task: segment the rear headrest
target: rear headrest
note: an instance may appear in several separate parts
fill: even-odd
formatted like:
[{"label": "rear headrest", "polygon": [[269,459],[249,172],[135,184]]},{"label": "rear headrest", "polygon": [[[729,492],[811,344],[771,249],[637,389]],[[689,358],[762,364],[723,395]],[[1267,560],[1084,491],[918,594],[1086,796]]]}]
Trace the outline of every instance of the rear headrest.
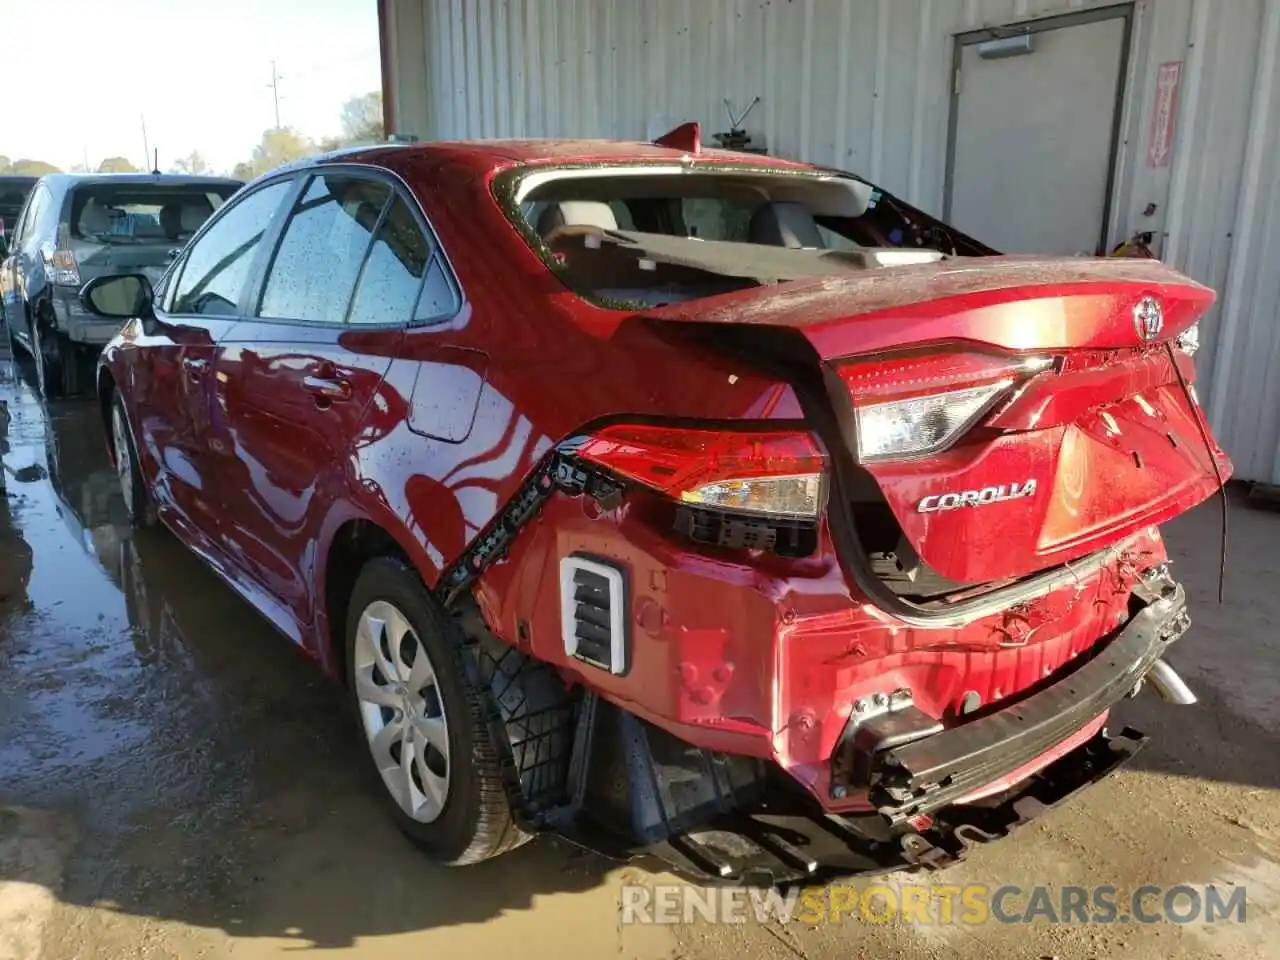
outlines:
[{"label": "rear headrest", "polygon": [[90,198],[83,206],[79,221],[79,232],[83,234],[104,235],[109,233],[112,227],[111,217],[108,209],[98,204],[94,199]]},{"label": "rear headrest", "polygon": [[212,206],[206,199],[196,203],[181,205],[181,232],[186,233],[193,233],[199,229],[212,213]]},{"label": "rear headrest", "polygon": [[749,227],[749,238],[751,243],[797,248],[824,248],[824,244],[813,216],[804,205],[794,202],[773,202],[762,207],[753,214]]},{"label": "rear headrest", "polygon": [[549,205],[539,217],[536,228],[540,236],[546,237],[553,229],[564,225],[577,226],[581,225],[597,227],[602,230],[618,230],[618,224],[613,212],[607,203],[599,201],[566,201]]},{"label": "rear headrest", "polygon": [[187,202],[175,201],[164,205],[160,212],[160,225],[165,235],[174,241],[184,235],[190,236],[196,232],[212,212],[212,207],[206,199]]}]

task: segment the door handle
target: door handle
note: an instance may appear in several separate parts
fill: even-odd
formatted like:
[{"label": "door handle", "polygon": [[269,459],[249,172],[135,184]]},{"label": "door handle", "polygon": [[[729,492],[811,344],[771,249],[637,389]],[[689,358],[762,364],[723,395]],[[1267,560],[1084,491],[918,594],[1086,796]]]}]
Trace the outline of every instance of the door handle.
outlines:
[{"label": "door handle", "polygon": [[350,399],[352,392],[350,382],[344,379],[308,376],[303,379],[303,387],[318,398],[330,401],[346,401]]},{"label": "door handle", "polygon": [[198,378],[204,374],[208,366],[208,361],[203,358],[188,357],[183,359],[182,363],[184,368],[192,379]]}]

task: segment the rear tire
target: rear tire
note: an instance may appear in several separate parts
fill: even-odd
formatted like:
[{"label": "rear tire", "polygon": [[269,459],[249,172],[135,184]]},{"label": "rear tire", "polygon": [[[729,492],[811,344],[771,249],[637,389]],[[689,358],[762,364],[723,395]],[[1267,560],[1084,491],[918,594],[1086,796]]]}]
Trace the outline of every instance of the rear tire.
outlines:
[{"label": "rear tire", "polygon": [[35,323],[32,350],[36,371],[37,386],[42,397],[46,399],[60,399],[67,394],[66,372],[68,368],[63,346],[64,338],[50,327],[47,323],[38,318]]},{"label": "rear tire", "polygon": [[122,397],[118,391],[113,391],[110,418],[110,428],[117,475],[120,482],[125,511],[130,525],[135,528],[149,528],[156,526],[157,518],[154,502],[142,474],[130,423]]},{"label": "rear tire", "polygon": [[366,742],[367,754],[380,797],[400,829],[433,859],[455,866],[479,862],[512,850],[531,838],[512,817],[499,759],[486,722],[489,703],[477,669],[467,669],[476,653],[456,623],[442,611],[415,571],[401,560],[382,556],[366,563],[351,594],[346,632],[346,662],[350,702]]}]

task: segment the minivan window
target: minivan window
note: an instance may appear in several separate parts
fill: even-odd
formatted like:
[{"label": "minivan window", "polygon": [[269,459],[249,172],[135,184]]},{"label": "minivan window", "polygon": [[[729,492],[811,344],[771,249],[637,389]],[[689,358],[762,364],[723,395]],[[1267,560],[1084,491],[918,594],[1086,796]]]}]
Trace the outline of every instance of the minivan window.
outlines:
[{"label": "minivan window", "polygon": [[391,324],[408,322],[412,316],[430,252],[428,243],[407,204],[397,196],[380,226],[364,266],[350,310],[348,322],[354,324]]},{"label": "minivan window", "polygon": [[30,196],[25,210],[21,218],[15,240],[26,243],[51,202],[51,196],[47,187],[40,183]]},{"label": "minivan window", "polygon": [[282,180],[263,187],[239,199],[222,214],[190,248],[175,290],[172,313],[227,315],[237,313],[239,299],[260,244],[274,214],[295,184],[292,180]]},{"label": "minivan window", "polygon": [[371,237],[392,190],[386,183],[341,174],[316,175],[292,213],[269,272],[258,314],[263,318],[343,323],[360,270],[370,245]]},{"label": "minivan window", "polygon": [[72,196],[69,220],[72,236],[76,239],[115,245],[174,243],[188,240],[237,188],[233,186],[185,185],[141,184],[89,184],[76,188]]}]

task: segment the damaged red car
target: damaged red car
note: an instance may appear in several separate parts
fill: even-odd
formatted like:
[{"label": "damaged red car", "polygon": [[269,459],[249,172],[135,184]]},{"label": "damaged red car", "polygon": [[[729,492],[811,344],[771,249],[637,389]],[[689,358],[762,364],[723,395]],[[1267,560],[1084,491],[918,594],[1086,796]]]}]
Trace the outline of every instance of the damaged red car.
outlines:
[{"label": "damaged red car", "polygon": [[345,688],[377,789],[402,829],[441,862],[476,863],[549,830],[616,857],[653,855],[690,877],[773,882],[948,864],[1112,772],[1145,743],[1142,733],[1107,725],[1111,707],[1147,682],[1172,702],[1194,700],[1165,657],[1189,624],[1183,589],[1171,578],[1158,526],[1217,492],[1232,467],[1209,433],[1193,391],[1195,330],[1214,294],[1154,260],[1007,258],[857,176],[795,162],[702,148],[693,125],[651,143],[508,141],[388,145],[328,154],[273,172],[244,188],[204,225],[154,290],[141,275],[94,279],[81,293],[86,307],[123,322],[98,364],[97,394],[125,503],[135,525],[162,522]]}]

